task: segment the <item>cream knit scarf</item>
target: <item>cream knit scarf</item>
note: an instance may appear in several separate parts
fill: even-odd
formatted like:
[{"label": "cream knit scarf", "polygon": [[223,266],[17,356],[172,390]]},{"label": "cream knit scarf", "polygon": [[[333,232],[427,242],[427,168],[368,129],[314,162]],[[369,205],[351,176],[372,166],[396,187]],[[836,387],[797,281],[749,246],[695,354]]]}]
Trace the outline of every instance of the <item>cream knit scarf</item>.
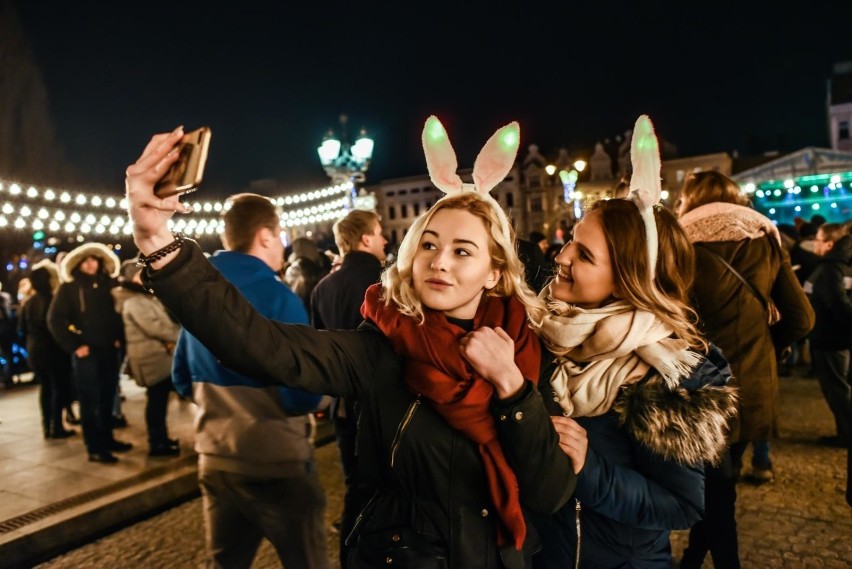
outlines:
[{"label": "cream knit scarf", "polygon": [[745,206],[723,202],[714,202],[697,207],[679,218],[679,222],[683,228],[690,242],[712,242],[739,241],[747,239],[755,239],[768,235],[772,236],[781,244],[780,233],[771,220],[753,209]]},{"label": "cream knit scarf", "polygon": [[557,369],[551,379],[551,384],[565,416],[577,417],[602,415],[610,409],[621,387],[640,381],[652,367],[659,373],[670,388],[675,388],[700,360],[700,355],[689,349],[685,341],[671,337],[672,330],[651,313],[637,309],[623,300],[599,308],[586,310],[552,298],[548,284],[539,295],[547,301],[550,312],[535,329],[545,344],[557,357]]}]

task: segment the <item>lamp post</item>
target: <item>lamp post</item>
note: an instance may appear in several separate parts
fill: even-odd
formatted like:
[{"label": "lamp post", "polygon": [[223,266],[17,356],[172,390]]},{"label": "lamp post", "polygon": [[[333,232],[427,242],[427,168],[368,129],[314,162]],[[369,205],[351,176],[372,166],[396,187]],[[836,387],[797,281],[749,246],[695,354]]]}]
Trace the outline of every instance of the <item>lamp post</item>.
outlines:
[{"label": "lamp post", "polygon": [[349,142],[346,129],[348,118],[345,114],[340,115],[341,133],[339,139],[331,129],[317,149],[321,164],[334,185],[351,182],[352,186],[350,205],[354,207],[358,192],[358,185],[363,183],[366,179],[365,174],[369,166],[373,153],[374,141],[366,135],[366,131],[362,128],[354,144]]},{"label": "lamp post", "polygon": [[[563,199],[565,203],[572,207],[572,213],[575,220],[582,216],[582,205],[583,193],[577,189],[579,173],[585,170],[587,163],[583,160],[579,159],[574,161],[570,170],[565,169],[559,170],[558,175],[563,188]],[[548,165],[545,170],[550,176],[557,172],[557,167],[553,165]]]}]

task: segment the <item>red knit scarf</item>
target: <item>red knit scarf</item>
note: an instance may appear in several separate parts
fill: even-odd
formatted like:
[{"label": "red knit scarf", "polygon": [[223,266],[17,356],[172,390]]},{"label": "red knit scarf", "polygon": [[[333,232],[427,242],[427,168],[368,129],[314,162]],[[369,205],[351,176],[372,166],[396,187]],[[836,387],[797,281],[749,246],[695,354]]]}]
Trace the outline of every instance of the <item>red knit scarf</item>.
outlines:
[{"label": "red knit scarf", "polygon": [[[478,445],[486,476],[490,495],[498,514],[498,545],[512,542],[519,551],[526,536],[526,527],[520,505],[517,479],[506,459],[497,436],[496,426],[489,408],[494,391],[492,384],[478,375],[461,355],[458,341],[468,333],[463,329],[450,323],[442,312],[424,308],[425,322],[420,326],[415,319],[401,314],[395,306],[385,304],[381,296],[381,285],[375,284],[367,290],[361,312],[364,317],[374,322],[390,341],[397,353],[405,358],[404,381],[410,389],[426,398],[450,425]],[[483,327],[502,327],[515,342],[515,362],[524,377],[537,382],[540,362],[540,347],[538,339],[528,326],[523,304],[516,297],[499,298],[484,295],[474,318],[473,330]]]}]

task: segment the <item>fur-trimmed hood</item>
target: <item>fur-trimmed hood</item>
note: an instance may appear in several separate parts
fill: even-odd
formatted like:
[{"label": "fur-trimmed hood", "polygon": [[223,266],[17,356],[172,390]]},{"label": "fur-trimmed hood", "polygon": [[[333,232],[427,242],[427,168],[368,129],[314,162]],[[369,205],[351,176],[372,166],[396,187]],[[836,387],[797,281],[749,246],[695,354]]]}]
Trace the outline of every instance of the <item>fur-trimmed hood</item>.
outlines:
[{"label": "fur-trimmed hood", "polygon": [[50,276],[50,284],[51,288],[54,293],[61,283],[60,278],[60,273],[58,265],[48,258],[45,258],[31,266],[31,270],[34,271],[41,268],[47,270]]},{"label": "fur-trimmed hood", "polygon": [[663,458],[687,465],[694,465],[703,463],[718,464],[728,444],[728,437],[731,424],[737,413],[737,389],[727,385],[731,375],[730,368],[717,349],[712,348],[710,353],[693,372],[691,376],[674,390],[669,389],[657,374],[648,380],[626,387],[613,406],[621,424],[643,445]]},{"label": "fur-trimmed hood", "polygon": [[105,245],[100,243],[86,243],[69,252],[62,260],[60,264],[60,275],[63,282],[72,282],[74,279],[73,271],[83,260],[90,256],[98,257],[101,261],[102,272],[113,278],[117,277],[119,273],[120,261],[113,251]]}]

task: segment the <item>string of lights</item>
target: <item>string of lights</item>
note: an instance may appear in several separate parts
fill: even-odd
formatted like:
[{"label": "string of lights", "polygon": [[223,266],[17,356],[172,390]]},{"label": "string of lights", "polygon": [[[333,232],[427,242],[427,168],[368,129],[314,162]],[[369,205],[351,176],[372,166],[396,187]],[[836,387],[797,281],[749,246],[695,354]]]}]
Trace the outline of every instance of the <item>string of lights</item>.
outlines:
[{"label": "string of lights", "polygon": [[[123,198],[29,186],[25,188],[19,184],[0,181],[0,229],[13,228],[18,230],[47,231],[54,233],[119,236],[132,234],[132,224],[126,215],[127,201]],[[303,193],[270,198],[281,208],[281,222],[284,227],[293,228],[340,218],[347,214],[348,196],[353,183],[348,182]],[[222,219],[203,214],[220,213],[228,207],[228,201],[205,201],[190,203],[194,212],[171,220],[169,228],[191,234],[198,235],[219,233],[223,231]]]}]

